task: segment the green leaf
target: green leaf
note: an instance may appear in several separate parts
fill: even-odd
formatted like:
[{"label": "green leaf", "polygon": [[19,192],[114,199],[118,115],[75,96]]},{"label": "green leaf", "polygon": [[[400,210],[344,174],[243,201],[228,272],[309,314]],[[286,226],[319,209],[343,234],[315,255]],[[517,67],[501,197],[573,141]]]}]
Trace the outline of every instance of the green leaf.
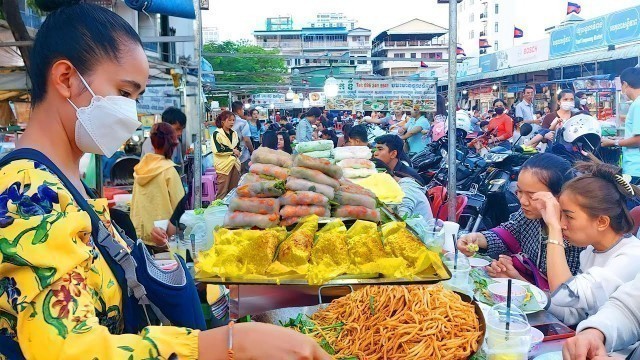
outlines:
[{"label": "green leaf", "polygon": [[50,290],[45,297],[43,305],[43,315],[45,322],[55,328],[58,334],[61,338],[66,339],[68,334],[68,330],[63,321],[53,315],[50,310],[51,306],[51,301],[53,298],[53,291]]},{"label": "green leaf", "polygon": [[72,333],[77,334],[82,334],[87,333],[92,330],[92,327],[87,324],[86,320],[84,321],[83,321],[78,324],[73,328]]},{"label": "green leaf", "polygon": [[370,296],[369,301],[370,310],[372,315],[375,315],[374,296]]},{"label": "green leaf", "polygon": [[128,359],[129,360],[134,360],[134,356],[135,355],[131,354]]},{"label": "green leaf", "polygon": [[330,355],[335,355],[335,350],[329,343],[326,339],[322,339],[319,344],[323,350],[324,350]]},{"label": "green leaf", "polygon": [[131,352],[130,353],[134,352],[134,349],[129,346],[119,346],[118,348],[127,352]]},{"label": "green leaf", "polygon": [[112,278],[111,281],[110,279],[107,285],[107,289],[109,289],[115,285],[114,281],[113,280]]},{"label": "green leaf", "polygon": [[32,240],[32,245],[42,244],[42,243],[46,242],[48,238],[49,224],[46,220],[47,219],[44,219],[34,228],[36,232]]}]

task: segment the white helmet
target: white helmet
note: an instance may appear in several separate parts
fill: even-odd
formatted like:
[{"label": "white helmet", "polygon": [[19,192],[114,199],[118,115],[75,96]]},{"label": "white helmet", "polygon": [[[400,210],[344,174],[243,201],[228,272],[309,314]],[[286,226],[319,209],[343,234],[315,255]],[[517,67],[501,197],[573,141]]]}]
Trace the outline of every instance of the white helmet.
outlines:
[{"label": "white helmet", "polygon": [[590,115],[583,114],[579,114],[572,117],[563,124],[563,140],[569,143],[572,143],[582,137],[582,138],[593,147],[597,147],[600,143],[601,139],[601,125],[599,121]]},{"label": "white helmet", "polygon": [[456,128],[459,129],[463,130],[470,134],[471,131],[471,120],[469,115],[467,111],[462,110],[458,110],[456,113]]}]

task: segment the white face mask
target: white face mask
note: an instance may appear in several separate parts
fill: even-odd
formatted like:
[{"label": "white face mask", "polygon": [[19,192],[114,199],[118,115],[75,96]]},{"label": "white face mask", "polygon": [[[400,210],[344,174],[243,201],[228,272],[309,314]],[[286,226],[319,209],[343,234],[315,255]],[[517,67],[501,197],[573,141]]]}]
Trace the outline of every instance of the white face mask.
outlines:
[{"label": "white face mask", "polygon": [[75,140],[79,149],[86,153],[91,153],[111,157],[134,132],[142,124],[138,121],[137,108],[135,100],[119,96],[100,96],[95,94],[82,76],[78,73],[81,80],[93,97],[89,106],[79,108],[68,98],[69,103],[76,109],[77,119],[75,127]]},{"label": "white face mask", "polygon": [[587,99],[581,99],[580,102],[581,105],[583,106],[587,104]]},{"label": "white face mask", "polygon": [[574,102],[568,101],[564,101],[563,103],[562,101],[560,106],[562,110],[569,111],[573,109],[575,105]]}]

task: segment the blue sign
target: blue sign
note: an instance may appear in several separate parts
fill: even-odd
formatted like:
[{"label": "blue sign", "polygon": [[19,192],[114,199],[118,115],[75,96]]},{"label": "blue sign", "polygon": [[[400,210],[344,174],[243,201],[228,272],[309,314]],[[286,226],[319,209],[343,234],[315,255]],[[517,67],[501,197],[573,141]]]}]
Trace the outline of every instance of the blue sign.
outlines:
[{"label": "blue sign", "polygon": [[637,40],[640,35],[640,6],[638,6],[578,23],[574,25],[563,27],[552,32],[550,42],[550,57],[555,58],[576,52],[605,47],[609,45],[619,44]]},{"label": "blue sign", "polygon": [[479,66],[481,69],[482,73],[493,72],[491,71],[496,71],[498,67],[497,64],[497,57],[495,53],[491,54],[480,56],[479,61]]}]

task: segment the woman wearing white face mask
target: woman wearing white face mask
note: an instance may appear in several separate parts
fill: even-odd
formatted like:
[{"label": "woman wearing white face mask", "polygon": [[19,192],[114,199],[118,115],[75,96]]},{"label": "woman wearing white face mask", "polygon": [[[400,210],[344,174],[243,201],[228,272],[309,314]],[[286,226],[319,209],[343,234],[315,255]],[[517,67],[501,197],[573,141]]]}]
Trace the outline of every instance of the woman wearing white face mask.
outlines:
[{"label": "woman wearing white face mask", "polygon": [[580,91],[575,94],[575,106],[577,110],[586,115],[591,115],[589,108],[587,104],[588,103],[587,98],[587,94],[581,91]]},{"label": "woman wearing white face mask", "polygon": [[[126,21],[113,12],[97,5],[68,0],[36,0],[36,4],[49,14],[37,34],[31,52],[32,111],[28,128],[18,143],[18,149],[0,160],[0,354],[0,358],[53,359],[101,358],[226,359],[331,359],[312,338],[283,328],[264,324],[249,323],[203,331],[174,326],[151,326],[159,323],[149,320],[137,299],[149,300],[152,290],[165,296],[175,290],[167,279],[154,278],[155,286],[148,280],[153,277],[147,268],[153,264],[140,256],[140,244],[130,245],[109,220],[106,199],[90,199],[80,179],[79,162],[85,151],[110,156],[138,127],[135,101],[143,92],[148,79],[149,67],[139,36]],[[166,304],[176,304],[181,322],[194,324],[193,328],[206,329],[191,277],[183,272],[179,279],[187,291],[173,303],[151,299],[166,316],[172,310]],[[132,256],[137,256],[138,264],[148,265],[138,267],[130,262]],[[144,306],[152,314],[159,312],[151,306]]]},{"label": "woman wearing white face mask", "polygon": [[557,95],[558,105],[558,110],[549,114],[544,117],[541,127],[542,127],[532,139],[525,145],[535,147],[543,140],[549,141],[553,141],[555,136],[555,131],[561,128],[564,122],[573,116],[572,112],[575,108],[574,93],[570,90],[563,90]]}]

